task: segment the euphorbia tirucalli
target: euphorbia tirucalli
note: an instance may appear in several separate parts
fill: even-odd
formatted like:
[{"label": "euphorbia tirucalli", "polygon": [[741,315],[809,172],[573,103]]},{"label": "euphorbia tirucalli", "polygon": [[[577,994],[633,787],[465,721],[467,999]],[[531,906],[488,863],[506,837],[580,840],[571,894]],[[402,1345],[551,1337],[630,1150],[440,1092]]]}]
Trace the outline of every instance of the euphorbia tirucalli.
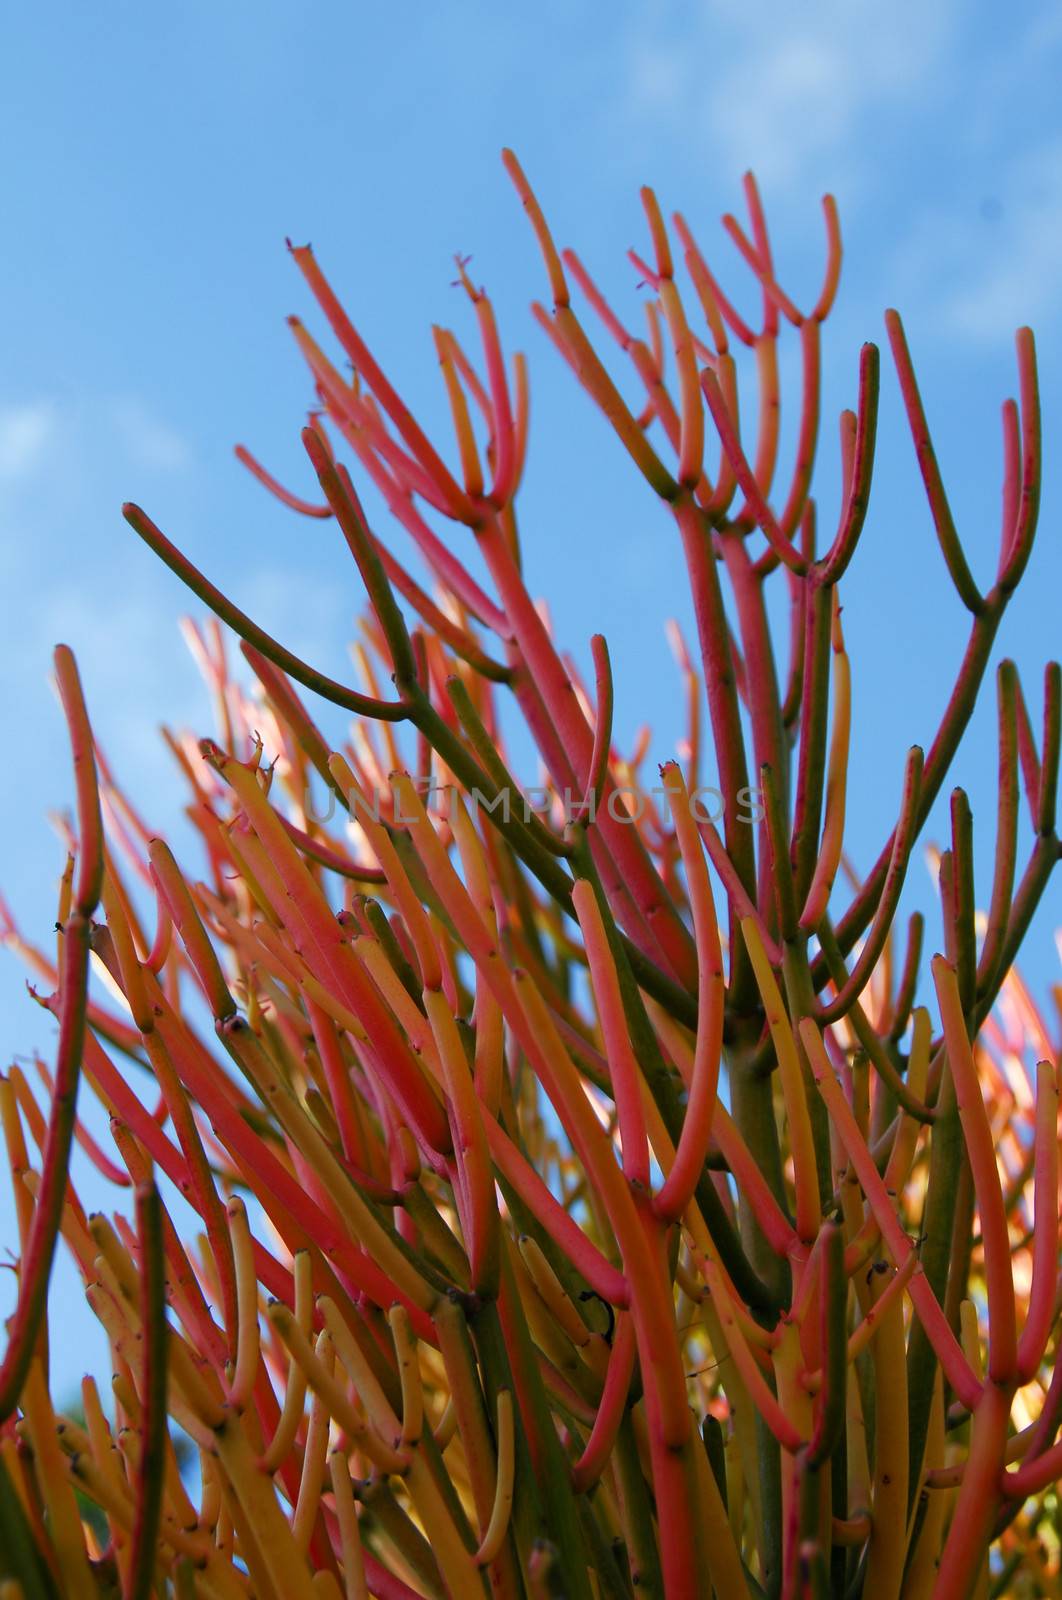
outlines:
[{"label": "euphorbia tirucalli", "polygon": [[[295,496],[241,449],[252,472],[297,513],[336,521],[369,596],[352,688],[294,656],[212,585],[135,505],[126,521],[239,639],[255,688],[233,675],[219,622],[186,629],[217,702],[217,741],[168,735],[203,851],[183,865],[133,807],[94,743],[72,655],[55,654],[78,785],[53,958],[5,925],[60,1025],[54,1070],[38,1062],[46,1110],[19,1066],[0,1081],[0,1103],[20,1234],[17,1302],[0,1371],[0,1597],[452,1597],[930,1596],[1058,1591],[1055,1482],[1062,1474],[1057,1050],[1013,963],[1058,857],[1059,666],[1047,667],[1039,728],[1012,663],[997,666],[999,773],[993,882],[974,885],[971,805],[953,790],[950,845],[937,857],[944,950],[923,963],[923,917],[895,926],[906,870],[982,688],[999,622],[1029,562],[1040,490],[1040,424],[1032,334],[1017,334],[1018,400],[1003,405],[1004,485],[998,568],[987,589],[973,576],[950,512],[899,316],[887,314],[888,338],[941,552],[971,632],[940,727],[897,776],[898,822],[867,876],[854,880],[844,852],[853,689],[838,590],[864,526],[874,463],[879,356],[861,351],[855,411],[841,415],[842,496],[821,539],[811,485],[819,427],[820,342],[842,262],[836,207],[825,200],[826,266],[820,295],[805,312],[779,286],[758,190],[746,179],[747,226],[723,220],[762,300],[755,325],[728,300],[687,224],[642,190],[650,246],[631,260],[650,292],[644,337],[620,320],[573,251],[559,252],[519,163],[504,160],[541,249],[552,307],[533,311],[681,541],[696,621],[696,648],[672,630],[689,720],[679,759],[647,773],[646,746],[616,747],[610,653],[595,636],[591,685],[558,646],[523,577],[517,506],[529,425],[527,364],[504,356],[490,299],[461,265],[480,355],[444,328],[432,330],[454,427],[452,450],[432,442],[387,378],[308,247],[292,250],[338,350],[292,321],[318,395],[303,441],[321,498]],[[81,1418],[56,1416],[48,1387],[47,1285],[59,1233],[73,1253],[112,1352],[113,1396],[84,1380]],[[524,806],[500,734],[514,707],[537,745],[554,803]],[[66,1173],[73,1140],[136,1208],[87,1215]],[[779,343],[792,327],[803,374],[788,479],[780,461]],[[429,577],[414,578],[364,512],[354,481],[369,482],[416,547]],[[75,1113],[80,1078],[109,1114],[113,1149],[102,1149]],[[351,714],[339,749],[318,729],[306,691]],[[576,300],[620,351],[638,398],[604,362]],[[170,1422],[199,1449],[198,1496],[178,1471]],[[702,696],[723,813],[718,830],[698,798],[709,763]],[[775,639],[766,598],[775,584],[788,596],[788,629]],[[182,1237],[165,1200],[173,1188],[202,1223]]]}]

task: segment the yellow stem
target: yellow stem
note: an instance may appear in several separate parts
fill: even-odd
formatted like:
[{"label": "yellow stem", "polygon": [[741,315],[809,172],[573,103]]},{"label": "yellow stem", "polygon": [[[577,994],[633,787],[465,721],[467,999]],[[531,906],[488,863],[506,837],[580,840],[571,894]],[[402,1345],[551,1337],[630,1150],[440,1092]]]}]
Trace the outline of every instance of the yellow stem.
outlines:
[{"label": "yellow stem", "polygon": [[[315,1396],[320,1396],[339,1425],[348,1432],[359,1448],[373,1463],[386,1473],[403,1471],[408,1461],[408,1453],[399,1451],[376,1433],[334,1375],[319,1359],[306,1337],[299,1331],[289,1310],[280,1304],[270,1306],[267,1315],[293,1358],[301,1367],[308,1384]],[[335,1343],[346,1363],[344,1351],[336,1338]],[[397,1437],[399,1431],[397,1421],[391,1437]],[[330,1323],[328,1331],[335,1335]]]},{"label": "yellow stem", "polygon": [[389,1309],[388,1318],[394,1343],[401,1387],[402,1405],[401,1442],[407,1446],[416,1443],[421,1437],[424,1416],[423,1389],[419,1367],[416,1341],[411,1333],[408,1314],[402,1304],[395,1304]]},{"label": "yellow stem", "polygon": [[906,1522],[908,1492],[907,1373],[902,1300],[892,1299],[871,1348],[874,1371],[874,1388],[879,1401],[875,1416],[874,1472],[872,1513],[873,1525],[867,1560],[866,1592],[877,1600],[899,1600],[907,1545],[901,1534]]},{"label": "yellow stem", "polygon": [[227,1205],[235,1266],[237,1302],[237,1343],[236,1364],[229,1395],[230,1403],[238,1410],[243,1410],[252,1396],[259,1360],[258,1287],[251,1234],[245,1205],[239,1197],[232,1197]]},{"label": "yellow stem", "polygon": [[[324,1479],[330,1425],[329,1408],[323,1394],[315,1393],[310,1415],[292,1531],[295,1542],[303,1553],[307,1553],[320,1506],[321,1491]],[[324,1329],[318,1336],[314,1349],[315,1356],[326,1372],[331,1373],[334,1362],[332,1338]]]},{"label": "yellow stem", "polygon": [[[293,1444],[302,1420],[306,1389],[306,1378],[304,1370],[292,1355],[289,1360],[288,1376],[280,1418],[262,1462],[264,1470],[273,1474],[286,1459]],[[293,1259],[295,1290],[294,1324],[303,1338],[308,1340],[312,1325],[313,1306],[312,1289],[312,1260],[308,1250],[303,1249],[296,1252]]]},{"label": "yellow stem", "polygon": [[275,1590],[282,1600],[313,1600],[309,1573],[304,1556],[278,1503],[270,1477],[261,1470],[240,1418],[231,1412],[221,1427],[215,1429],[215,1449],[232,1491],[234,1523],[244,1545],[246,1536],[256,1544],[264,1567]]},{"label": "yellow stem", "polygon": [[476,1565],[485,1566],[495,1559],[501,1550],[508,1528],[514,1496],[515,1450],[513,1404],[511,1390],[500,1389],[497,1398],[497,1470],[494,1499],[490,1518],[475,1557]]},{"label": "yellow stem", "polygon": [[96,1600],[96,1588],[87,1559],[79,1511],[57,1436],[55,1418],[41,1361],[36,1357],[31,1364],[20,1399],[33,1452],[34,1475],[48,1520],[49,1535],[62,1580],[64,1596],[69,1600]]},{"label": "yellow stem", "polygon": [[797,1233],[806,1244],[814,1242],[821,1224],[821,1215],[813,1134],[804,1081],[795,1037],[755,918],[742,919],[741,926],[760,992],[777,1058],[784,1099],[794,1173]]}]

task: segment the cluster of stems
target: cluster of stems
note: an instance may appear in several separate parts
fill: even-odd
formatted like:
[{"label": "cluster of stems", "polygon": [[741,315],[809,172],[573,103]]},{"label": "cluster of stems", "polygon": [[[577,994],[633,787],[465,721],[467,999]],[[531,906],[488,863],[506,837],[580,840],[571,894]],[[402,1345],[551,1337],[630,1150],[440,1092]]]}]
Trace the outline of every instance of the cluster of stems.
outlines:
[{"label": "cluster of stems", "polygon": [[[0,1370],[0,1600],[385,1600],[892,1597],[1059,1594],[1062,1385],[1057,1044],[1015,969],[1016,954],[1060,854],[1056,815],[1062,697],[1055,663],[1033,715],[1012,662],[997,665],[999,771],[992,884],[975,885],[971,804],[952,791],[950,842],[935,855],[944,951],[923,962],[923,916],[896,921],[908,867],[981,691],[995,636],[1033,548],[1042,448],[1032,334],[1017,334],[1018,401],[1003,405],[1003,525],[994,580],[978,584],[953,521],[899,316],[887,314],[887,334],[941,555],[971,631],[939,728],[897,776],[898,821],[865,877],[844,853],[854,691],[838,593],[866,519],[875,455],[879,351],[862,348],[855,411],[841,414],[841,500],[821,541],[811,485],[819,434],[820,342],[842,261],[836,207],[825,200],[825,279],[808,312],[779,285],[757,186],[746,179],[747,224],[724,218],[760,308],[748,321],[725,293],[681,215],[668,222],[646,188],[645,333],[621,321],[572,250],[559,251],[519,163],[504,161],[543,255],[551,303],[533,311],[678,538],[688,573],[697,644],[671,631],[688,717],[678,757],[647,773],[649,738],[617,748],[609,649],[594,636],[592,683],[559,647],[524,578],[517,510],[529,422],[526,363],[504,355],[490,300],[459,261],[480,353],[433,329],[456,441],[449,466],[382,371],[308,247],[292,252],[342,356],[291,321],[317,396],[303,439],[316,497],[292,494],[241,448],[244,464],[297,513],[336,524],[368,595],[350,688],[291,653],[224,596],[135,505],[125,519],[215,615],[185,628],[217,706],[216,740],[167,735],[202,851],[184,867],[131,802],[94,741],[71,652],[55,653],[78,787],[52,957],[2,921],[59,1027],[55,1063],[0,1076],[0,1108],[17,1214],[17,1295]],[[112,1394],[85,1378],[77,1415],[56,1415],[49,1387],[48,1284],[61,1234],[110,1347]],[[517,716],[538,748],[544,804],[523,804],[501,731]],[[782,469],[779,343],[792,328],[802,374],[788,477]],[[132,1204],[88,1214],[67,1174],[74,1144]],[[370,524],[343,455],[411,539],[417,576]],[[320,731],[307,692],[350,714],[338,749]],[[110,1135],[78,1113],[79,1086],[105,1109]],[[619,350],[606,366],[576,300]],[[774,585],[784,588],[787,628],[772,631]],[[716,821],[699,801],[706,780],[723,801]],[[177,1431],[193,1444],[193,1470],[178,1464]],[[241,641],[237,673],[222,624]]]}]

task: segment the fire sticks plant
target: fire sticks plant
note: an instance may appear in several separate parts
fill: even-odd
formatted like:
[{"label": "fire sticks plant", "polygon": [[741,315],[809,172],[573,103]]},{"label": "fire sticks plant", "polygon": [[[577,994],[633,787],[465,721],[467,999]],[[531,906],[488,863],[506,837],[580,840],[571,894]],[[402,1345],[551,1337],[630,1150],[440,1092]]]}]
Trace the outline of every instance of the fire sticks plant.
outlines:
[{"label": "fire sticks plant", "polygon": [[[696,647],[673,635],[689,720],[679,758],[648,774],[644,751],[616,748],[609,651],[593,638],[593,682],[583,682],[524,584],[517,510],[529,421],[526,362],[504,356],[490,300],[459,265],[480,354],[442,327],[433,336],[454,425],[451,451],[432,442],[387,378],[308,247],[293,250],[330,340],[291,322],[319,398],[303,441],[321,497],[303,502],[241,450],[253,473],[296,512],[336,523],[368,593],[355,688],[329,678],[262,631],[133,504],[125,520],[219,619],[187,629],[219,711],[217,741],[168,736],[202,852],[183,866],[133,807],[94,742],[72,655],[55,653],[78,787],[53,958],[4,924],[58,1023],[56,1065],[0,1079],[0,1102],[19,1230],[17,1296],[0,1373],[0,1597],[130,1600],[389,1600],[856,1597],[1058,1594],[1062,1391],[1057,1047],[1015,969],[1020,944],[1058,858],[1059,665],[1046,668],[1041,719],[1008,660],[996,667],[999,776],[993,882],[974,884],[971,805],[952,791],[950,844],[936,857],[944,949],[924,961],[922,915],[896,926],[907,869],[988,674],[997,629],[1031,556],[1040,489],[1041,441],[1033,335],[1017,334],[1018,401],[1003,405],[1004,493],[997,570],[982,588],[951,516],[900,317],[887,314],[888,339],[942,557],[971,631],[939,729],[895,776],[897,823],[865,878],[853,878],[844,853],[853,688],[838,595],[865,521],[874,463],[880,355],[862,348],[855,410],[841,415],[841,503],[827,512],[810,495],[819,426],[820,341],[842,264],[836,207],[825,200],[826,267],[819,298],[802,310],[779,284],[757,187],[746,179],[747,223],[723,219],[763,306],[750,324],[725,295],[687,223],[642,191],[649,246],[631,262],[651,291],[644,337],[620,320],[573,251],[559,251],[523,170],[504,160],[543,257],[549,301],[533,312],[682,547],[696,619]],[[56,1415],[48,1387],[47,1287],[60,1233],[110,1345],[112,1394],[86,1378],[77,1416]],[[538,746],[553,802],[523,806],[500,732],[518,715]],[[779,459],[779,344],[791,327],[803,373],[789,480]],[[66,1174],[74,1142],[132,1205],[88,1215]],[[430,593],[365,516],[355,482],[369,483],[420,552]],[[78,1084],[110,1117],[106,1150],[77,1114]],[[350,714],[338,749],[315,723],[312,696]],[[604,362],[589,326],[617,347],[637,399]],[[705,774],[725,799],[718,829],[697,798]],[[199,1472],[178,1469],[175,1429],[193,1441]],[[232,674],[222,624],[239,638],[248,673]],[[788,597],[788,627],[775,639],[771,587]]]}]

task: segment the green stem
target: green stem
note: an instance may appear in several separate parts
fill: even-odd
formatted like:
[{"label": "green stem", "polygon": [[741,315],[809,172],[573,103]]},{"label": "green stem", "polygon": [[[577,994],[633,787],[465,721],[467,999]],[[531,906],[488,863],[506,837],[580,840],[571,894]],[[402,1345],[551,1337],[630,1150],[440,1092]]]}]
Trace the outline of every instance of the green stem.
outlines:
[{"label": "green stem", "polygon": [[[541,1495],[538,1536],[545,1534],[557,1545],[569,1600],[593,1600],[588,1572],[590,1560],[574,1497],[569,1465],[560,1445],[507,1251],[503,1251],[500,1300],[479,1307],[472,1323],[472,1332],[489,1390],[508,1382],[516,1398],[517,1476],[525,1490],[535,1486],[539,1494],[528,1494],[525,1514],[534,1514],[535,1502]],[[522,1496],[518,1488],[513,1511],[520,1507]],[[521,1548],[521,1559],[526,1563],[526,1552]]]},{"label": "green stem", "polygon": [[[572,862],[577,873],[592,883],[616,966],[626,1021],[639,1065],[670,1138],[677,1144],[684,1116],[673,1075],[669,1072],[636,982],[637,975],[629,958],[630,948],[615,923],[584,839],[574,839]],[[782,1303],[765,1273],[757,1269],[735,1233],[707,1169],[701,1175],[693,1193],[721,1259],[737,1289],[751,1309],[773,1317]],[[781,1182],[780,1156],[777,1170]]]},{"label": "green stem", "polygon": [[627,1547],[627,1556],[634,1592],[648,1600],[663,1600],[663,1582],[653,1525],[652,1505],[642,1470],[632,1418],[628,1411],[621,1422],[614,1450],[617,1483]]},{"label": "green stem", "polygon": [[[921,1267],[933,1292],[943,1305],[947,1290],[950,1267],[954,1200],[965,1150],[951,1072],[946,1070],[942,1076],[931,1142],[929,1179],[922,1225]],[[924,1454],[937,1358],[919,1318],[913,1319],[908,1350],[909,1494],[912,1500],[917,1491]]]}]

